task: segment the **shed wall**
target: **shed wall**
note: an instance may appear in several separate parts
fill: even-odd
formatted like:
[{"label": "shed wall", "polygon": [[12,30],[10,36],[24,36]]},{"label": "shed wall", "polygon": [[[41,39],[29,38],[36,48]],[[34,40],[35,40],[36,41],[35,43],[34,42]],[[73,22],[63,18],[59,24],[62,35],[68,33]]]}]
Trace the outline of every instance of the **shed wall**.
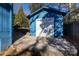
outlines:
[{"label": "shed wall", "polygon": [[[1,5],[0,6],[0,51],[3,51],[7,48],[12,44],[12,11],[11,7],[8,7],[8,4],[5,4]],[[4,7],[2,6],[4,5]],[[7,7],[9,8],[6,8]]]},{"label": "shed wall", "polygon": [[[50,25],[52,25],[53,27],[52,27],[52,30],[50,30],[50,34],[48,34],[49,35],[52,33],[52,37],[60,37],[63,36],[63,16],[61,14],[58,14],[54,12],[45,11],[44,10],[40,12],[39,13],[31,17],[31,19],[30,19],[30,23],[32,22],[32,24],[30,24],[30,33],[31,33],[31,35],[33,35],[33,36],[38,36],[39,34],[37,34],[39,30],[40,31],[41,29],[48,29],[50,27]],[[41,23],[43,23],[43,25],[45,25],[45,27],[42,26],[41,29],[36,30],[36,25],[38,25],[38,23],[36,24],[36,20],[39,20],[40,19]],[[48,22],[44,24],[45,21],[44,20],[45,20],[45,18],[52,18],[53,22],[50,25],[46,25],[50,22]],[[49,20],[50,21],[50,19]],[[33,21],[34,20],[34,21]],[[37,32],[37,33],[36,32]],[[46,34],[47,35],[47,34]]]}]

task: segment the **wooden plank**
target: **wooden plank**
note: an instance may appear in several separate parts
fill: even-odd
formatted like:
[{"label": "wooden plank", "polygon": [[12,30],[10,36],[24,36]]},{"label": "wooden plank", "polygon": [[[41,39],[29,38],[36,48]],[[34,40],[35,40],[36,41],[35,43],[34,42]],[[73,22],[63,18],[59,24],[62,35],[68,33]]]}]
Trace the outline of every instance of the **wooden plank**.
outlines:
[{"label": "wooden plank", "polygon": [[5,56],[10,55],[16,55],[23,51],[29,47],[30,47],[34,44],[36,43],[36,39],[34,37],[30,37],[24,36],[22,38],[18,40],[12,45],[11,46],[7,51],[5,51],[3,55]]}]

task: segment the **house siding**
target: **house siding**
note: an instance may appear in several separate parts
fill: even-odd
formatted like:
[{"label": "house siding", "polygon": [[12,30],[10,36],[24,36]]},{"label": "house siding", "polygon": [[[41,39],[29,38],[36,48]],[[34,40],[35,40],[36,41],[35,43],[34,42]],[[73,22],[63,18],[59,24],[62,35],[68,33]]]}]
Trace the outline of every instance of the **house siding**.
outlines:
[{"label": "house siding", "polygon": [[10,4],[0,4],[0,51],[3,51],[9,47],[12,43],[12,8]]},{"label": "house siding", "polygon": [[[30,23],[32,22],[33,24],[30,24],[30,33],[31,33],[31,35],[33,35],[33,36],[38,36],[38,35],[41,35],[38,33],[39,31],[41,32],[40,30],[42,29],[43,30],[46,29],[45,31],[42,32],[48,31],[51,30],[50,32],[46,32],[46,36],[49,36],[50,35],[50,37],[62,37],[63,36],[63,15],[60,13],[55,12],[55,9],[54,12],[52,12],[48,10],[46,11],[46,10],[42,10],[38,13],[37,14],[32,16],[32,17],[30,18]],[[38,21],[40,25],[40,23],[42,23],[42,27],[41,27],[41,24],[40,27],[41,27],[41,29],[38,29],[36,28],[36,25],[38,25],[38,23],[36,23]],[[53,21],[52,21],[52,23],[51,22],[50,23],[47,20],[45,20],[45,18],[52,18]],[[50,26],[51,28],[49,29]],[[44,23],[46,21],[46,23]],[[33,20],[34,20],[34,23]],[[50,21],[50,19],[49,20]],[[51,24],[50,24],[51,23]],[[44,27],[43,27],[44,26]],[[52,26],[52,27],[51,26]],[[38,27],[39,28],[39,27]],[[36,32],[37,32],[37,33]],[[52,34],[51,34],[52,33]]]},{"label": "house siding", "polygon": [[62,37],[63,35],[63,16],[58,14],[57,15],[56,13],[54,22],[55,28],[54,26],[55,31],[53,32],[55,33],[54,36],[57,37]]}]

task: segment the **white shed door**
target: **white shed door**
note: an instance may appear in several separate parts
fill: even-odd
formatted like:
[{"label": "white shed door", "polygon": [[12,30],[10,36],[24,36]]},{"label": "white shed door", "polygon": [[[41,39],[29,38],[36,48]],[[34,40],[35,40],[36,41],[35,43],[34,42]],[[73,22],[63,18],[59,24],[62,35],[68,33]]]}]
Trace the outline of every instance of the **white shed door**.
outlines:
[{"label": "white shed door", "polygon": [[47,19],[42,20],[38,19],[36,21],[36,36],[46,37],[46,36],[50,37],[51,35],[53,38],[54,34],[54,19],[50,19],[46,20]]},{"label": "white shed door", "polygon": [[38,20],[36,20],[36,36],[46,36],[46,33],[43,32],[43,30],[40,25],[42,24],[42,21]]}]

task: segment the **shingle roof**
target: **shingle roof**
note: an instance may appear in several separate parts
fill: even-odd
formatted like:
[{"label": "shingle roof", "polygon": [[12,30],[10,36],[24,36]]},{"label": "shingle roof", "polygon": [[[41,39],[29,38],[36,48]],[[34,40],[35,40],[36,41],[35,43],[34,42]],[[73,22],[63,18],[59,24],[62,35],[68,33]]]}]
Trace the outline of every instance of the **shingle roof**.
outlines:
[{"label": "shingle roof", "polygon": [[41,11],[43,10],[52,12],[56,13],[61,14],[64,16],[67,14],[64,12],[62,12],[54,8],[47,7],[43,7],[39,9],[32,13],[28,16],[29,18],[35,15]]}]

